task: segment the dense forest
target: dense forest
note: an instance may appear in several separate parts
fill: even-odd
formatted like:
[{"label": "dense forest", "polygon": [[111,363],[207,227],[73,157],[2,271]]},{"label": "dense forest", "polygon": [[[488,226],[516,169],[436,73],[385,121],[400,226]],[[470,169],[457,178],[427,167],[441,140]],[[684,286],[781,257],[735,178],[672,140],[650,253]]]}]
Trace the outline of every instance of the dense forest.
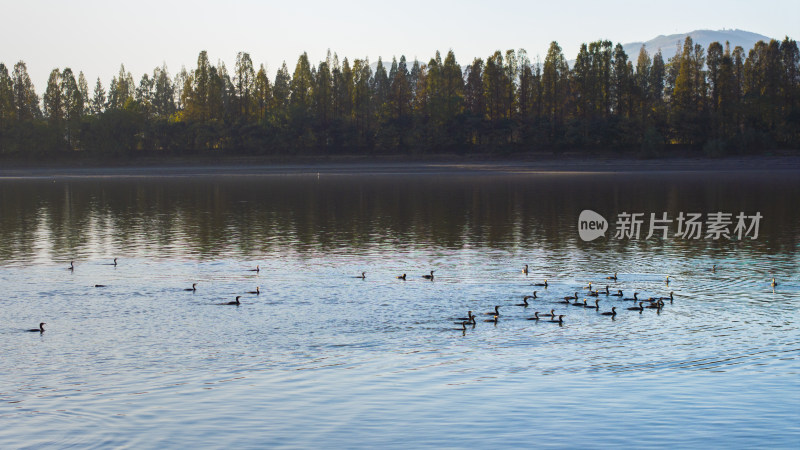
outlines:
[{"label": "dense forest", "polygon": [[660,52],[650,56],[643,47],[634,62],[620,46],[604,40],[582,45],[571,69],[558,43],[552,42],[543,61],[531,62],[524,50],[496,52],[485,60],[476,57],[463,71],[451,50],[443,59],[439,52],[426,63],[398,58],[388,64],[379,59],[374,70],[367,59],[341,60],[334,53],[314,67],[304,52],[291,74],[285,62],[271,81],[262,64],[257,71],[248,53],[238,53],[232,75],[222,62],[212,65],[205,50],[199,54],[196,68],[170,75],[165,65],[143,75],[137,84],[123,65],[106,89],[99,78],[90,94],[87,79],[69,68],[53,69],[40,100],[21,60],[10,69],[0,63],[0,156],[20,159],[63,156],[95,158],[133,156],[219,154],[243,155],[428,154],[508,153],[610,150],[634,151],[645,157],[669,153],[674,147],[716,156],[779,148],[800,148],[800,56],[795,40],[759,42],[745,55],[744,49],[714,42],[706,49],[687,38],[674,57],[665,62]]}]

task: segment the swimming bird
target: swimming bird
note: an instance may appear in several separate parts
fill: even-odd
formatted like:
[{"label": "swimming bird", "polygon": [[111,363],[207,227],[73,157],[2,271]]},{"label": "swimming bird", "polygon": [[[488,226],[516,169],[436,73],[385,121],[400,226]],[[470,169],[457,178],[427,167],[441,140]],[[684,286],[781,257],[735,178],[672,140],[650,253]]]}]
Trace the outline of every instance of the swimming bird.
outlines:
[{"label": "swimming bird", "polygon": [[528,298],[532,298],[531,296],[527,296],[527,295],[523,297],[523,303],[519,304],[515,304],[514,306],[521,306],[525,307],[529,306],[528,299]]},{"label": "swimming bird", "polygon": [[[476,323],[475,317],[477,317],[472,314],[472,311],[468,311],[468,317],[464,318],[456,318],[456,320],[463,321],[465,321],[470,324],[475,325]],[[461,322],[455,322],[457,324]]]},{"label": "swimming bird", "polygon": [[544,283],[537,283],[533,285],[535,286],[542,286],[546,288],[548,287],[548,283],[546,278],[544,281]]},{"label": "swimming bird", "polygon": [[406,274],[404,273],[403,275],[395,277],[398,279],[403,280],[405,281],[406,279]]},{"label": "swimming bird", "polygon": [[627,301],[638,301],[638,293],[636,292],[634,292],[634,297],[632,298],[625,298],[622,300]]},{"label": "swimming bird", "polygon": [[528,275],[529,271],[528,268],[528,264],[525,264],[524,269],[523,267],[522,273],[525,273],[523,274]]},{"label": "swimming bird", "polygon": [[496,305],[495,308],[496,309],[492,312],[487,312],[483,314],[485,315],[493,315],[498,316],[500,315],[499,310],[500,305]]},{"label": "swimming bird", "polygon": [[37,332],[42,333],[45,331],[43,325],[47,324],[45,323],[44,322],[39,324],[39,328],[35,329],[31,329],[25,330],[28,332]]},{"label": "swimming bird", "polygon": [[191,288],[185,288],[184,291],[190,291],[195,292],[196,290],[196,284],[198,283],[193,283]]},{"label": "swimming bird", "polygon": [[609,287],[610,286],[606,285],[605,290],[605,295],[608,296],[610,295]]},{"label": "swimming bird", "polygon": [[601,313],[601,315],[608,316],[615,316],[616,314],[616,310],[615,312],[616,307],[612,307],[612,310],[609,312],[605,312]]},{"label": "swimming bird", "polygon": [[666,276],[666,284],[669,284],[670,282],[670,276]]},{"label": "swimming bird", "polygon": [[467,330],[466,326],[468,322],[464,321],[462,323],[461,321],[462,328],[457,330],[460,330],[465,332]]},{"label": "swimming bird", "polygon": [[108,287],[105,285],[101,284],[97,284],[95,285],[94,286],[94,287],[99,288]]},{"label": "swimming bird", "polygon": [[586,301],[584,298],[584,307],[590,309],[598,309],[599,311],[599,303],[600,299],[596,299],[595,301],[595,305],[594,306],[588,305],[586,305]]},{"label": "swimming bird", "polygon": [[609,276],[605,278],[607,279],[616,281],[617,279],[617,273],[615,272],[613,276]]},{"label": "swimming bird", "polygon": [[576,292],[575,291],[574,296],[570,296],[564,297],[564,300],[577,300],[578,298],[578,293]]},{"label": "swimming bird", "polygon": [[622,290],[618,290],[617,293],[613,294],[609,294],[612,296],[622,297],[623,296],[623,292]]},{"label": "swimming bird", "polygon": [[774,277],[772,280],[771,286],[774,287],[776,287],[778,284],[775,279]]},{"label": "swimming bird", "polygon": [[432,280],[434,279],[434,270],[431,270],[429,275],[423,275],[422,278]]},{"label": "swimming bird", "polygon": [[236,296],[236,297],[235,301],[233,301],[225,303],[220,303],[220,305],[240,305],[240,301],[239,300],[241,296]]},{"label": "swimming bird", "polygon": [[636,306],[632,307],[628,307],[627,310],[637,310],[641,312],[644,309],[642,301],[639,301],[639,305],[637,308]]},{"label": "swimming bird", "polygon": [[261,287],[257,286],[255,291],[249,291],[245,293],[250,294],[260,295],[260,288]]},{"label": "swimming bird", "polygon": [[591,291],[587,294],[590,296],[597,297],[599,296],[599,291],[597,290],[593,290],[595,291]]},{"label": "swimming bird", "polygon": [[527,318],[527,320],[533,320],[537,321],[540,320],[539,313],[538,311],[534,313],[534,317]]},{"label": "swimming bird", "polygon": [[582,289],[587,289],[591,291],[592,289],[592,282],[590,282],[589,281],[588,286],[583,287]]},{"label": "swimming bird", "polygon": [[113,261],[113,266],[115,266],[116,268],[117,264],[117,258],[114,258]]},{"label": "swimming bird", "polygon": [[660,309],[662,308],[664,304],[663,301],[659,300],[657,301],[652,303],[645,308],[654,309]]},{"label": "swimming bird", "polygon": [[546,314],[544,314],[541,316],[548,317],[555,317],[556,315],[554,313],[554,309],[551,309],[550,313]]},{"label": "swimming bird", "polygon": [[537,295],[537,291],[533,291],[532,296],[530,296],[534,299],[538,298]]},{"label": "swimming bird", "polygon": [[104,265],[111,265],[116,267],[117,265],[117,258],[114,258],[112,263],[107,263]]},{"label": "swimming bird", "polygon": [[548,322],[553,323],[557,323],[561,324],[563,323],[563,319],[564,315],[559,315],[557,320],[553,319],[548,321]]},{"label": "swimming bird", "polygon": [[495,323],[495,325],[498,321],[498,315],[494,315],[492,319],[485,319],[484,322],[488,322]]},{"label": "swimming bird", "polygon": [[716,265],[715,263],[712,267],[711,271],[714,272],[716,272]]},{"label": "swimming bird", "polygon": [[260,268],[258,264],[255,269],[249,269],[249,271],[258,272],[256,273],[260,272]]},{"label": "swimming bird", "polygon": [[70,264],[70,266],[66,268],[67,270],[74,271],[74,261],[71,261]]},{"label": "swimming bird", "polygon": [[570,303],[571,306],[585,306],[587,301],[587,299],[583,299],[583,303],[578,302],[577,298],[574,303]]},{"label": "swimming bird", "polygon": [[353,278],[365,279],[365,272],[362,272],[360,276],[356,276]]},{"label": "swimming bird", "polygon": [[468,317],[464,318],[457,318],[454,320],[464,321],[462,320],[473,321],[474,319],[474,315],[473,315],[471,310],[469,311],[468,312]]},{"label": "swimming bird", "polygon": [[670,300],[671,304],[672,303],[674,299],[673,298],[673,292],[671,291],[669,295],[669,297],[661,297],[657,299],[660,300]]}]

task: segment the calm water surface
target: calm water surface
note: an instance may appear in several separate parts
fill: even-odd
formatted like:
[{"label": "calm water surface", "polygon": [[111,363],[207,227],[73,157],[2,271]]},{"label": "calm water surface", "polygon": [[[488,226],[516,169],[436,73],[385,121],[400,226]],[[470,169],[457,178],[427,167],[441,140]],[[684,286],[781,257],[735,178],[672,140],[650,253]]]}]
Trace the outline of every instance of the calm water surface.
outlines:
[{"label": "calm water surface", "polygon": [[[728,174],[665,174],[391,175],[309,175],[169,178],[0,180],[0,446],[5,448],[51,446],[163,448],[208,447],[410,446],[461,447],[551,446],[588,447],[796,447],[800,441],[800,257],[800,179],[742,171]],[[587,207],[614,221],[617,213],[760,212],[763,216],[757,240],[613,239],[579,240],[576,217]],[[676,295],[662,310],[627,311],[634,303],[600,295],[600,313],[617,306],[616,318],[557,302],[590,282],[644,297]],[[502,304],[499,324],[479,322],[462,333],[452,318],[490,310]],[[524,319],[553,309],[566,315],[563,325]],[[526,308],[514,305],[536,288],[539,298]],[[45,334],[24,331],[47,321]],[[241,306],[218,305],[242,295]],[[420,277],[435,268],[433,282]],[[547,278],[548,288],[530,286]],[[261,295],[245,294],[260,285]],[[618,282],[604,278],[618,271]],[[197,292],[183,291],[197,282]]]}]

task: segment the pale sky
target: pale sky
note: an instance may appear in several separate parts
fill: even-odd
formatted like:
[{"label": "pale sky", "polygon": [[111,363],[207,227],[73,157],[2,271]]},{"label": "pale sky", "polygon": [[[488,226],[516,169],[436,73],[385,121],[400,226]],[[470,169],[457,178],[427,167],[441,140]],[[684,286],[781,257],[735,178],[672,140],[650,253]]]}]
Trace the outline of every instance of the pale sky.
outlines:
[{"label": "pale sky", "polygon": [[662,34],[682,33],[698,29],[737,28],[780,39],[787,35],[800,40],[800,0],[722,1],[672,0],[630,2],[617,0],[545,1],[506,0],[478,1],[409,0],[396,2],[341,0],[314,0],[271,2],[247,0],[209,1],[144,0],[128,2],[89,0],[0,0],[0,61],[11,67],[20,59],[26,62],[38,95],[43,94],[48,74],[54,68],[71,67],[75,73],[84,71],[91,91],[98,76],[106,87],[123,62],[136,80],[164,62],[173,76],[184,66],[194,68],[199,51],[206,49],[213,64],[222,59],[232,73],[237,51],[249,52],[257,68],[263,62],[272,77],[284,59],[292,72],[299,55],[305,50],[315,66],[329,49],[348,59],[368,57],[374,63],[379,55],[387,60],[400,55],[426,62],[438,49],[444,54],[451,48],[462,65],[500,50],[525,48],[532,60],[545,54],[550,41],[558,41],[568,59],[574,59],[581,43],[602,39],[623,43],[648,40]]}]

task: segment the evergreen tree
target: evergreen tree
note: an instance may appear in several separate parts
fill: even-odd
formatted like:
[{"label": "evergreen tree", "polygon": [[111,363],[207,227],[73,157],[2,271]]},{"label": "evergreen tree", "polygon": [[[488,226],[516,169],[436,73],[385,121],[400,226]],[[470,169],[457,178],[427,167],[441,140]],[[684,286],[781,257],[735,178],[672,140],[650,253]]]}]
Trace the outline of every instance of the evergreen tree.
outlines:
[{"label": "evergreen tree", "polygon": [[191,83],[185,83],[183,99],[185,114],[189,120],[204,122],[210,118],[210,108],[209,101],[211,97],[211,71],[212,67],[208,58],[207,52],[203,49],[198,56],[196,69],[192,72]]},{"label": "evergreen tree", "polygon": [[216,127],[219,121],[224,120],[227,111],[228,101],[226,89],[226,80],[227,72],[220,72],[221,66],[215,66],[211,65],[209,69],[207,92],[207,98],[208,120],[211,122],[215,122],[212,126]]},{"label": "evergreen tree", "polygon": [[304,127],[311,114],[313,95],[312,89],[314,81],[311,70],[311,66],[305,51],[299,58],[290,83],[290,105],[291,117],[294,124],[299,127]]},{"label": "evergreen tree", "polygon": [[135,94],[135,85],[131,73],[126,71],[124,65],[121,65],[119,73],[116,77],[113,78],[109,89],[108,98],[108,109],[121,109],[125,108],[127,104],[134,100]]},{"label": "evergreen tree", "polygon": [[589,44],[589,49],[592,59],[593,83],[593,102],[596,106],[596,110],[601,117],[608,117],[612,108],[612,75],[613,71],[612,62],[612,45],[611,41],[606,40],[604,41],[596,41]]},{"label": "evergreen tree", "polygon": [[154,85],[154,80],[152,79],[145,73],[141,78],[138,86],[135,91],[135,100],[140,111],[144,113],[146,117],[150,117],[153,111]]},{"label": "evergreen tree", "polygon": [[388,106],[387,104],[391,89],[390,80],[381,58],[379,56],[372,83],[373,100],[375,108],[375,111],[379,119],[384,115],[384,111],[388,111]]},{"label": "evergreen tree", "polygon": [[255,92],[257,116],[259,121],[263,123],[267,118],[270,106],[272,103],[272,89],[263,63],[260,67],[255,79]]},{"label": "evergreen tree", "polygon": [[783,100],[781,107],[783,120],[780,139],[788,145],[796,145],[800,144],[800,53],[796,41],[786,37],[780,44],[780,49],[782,61],[783,71],[781,82],[781,97]]},{"label": "evergreen tree", "polygon": [[542,98],[544,115],[549,121],[551,125],[551,137],[558,126],[562,124],[565,119],[565,114],[567,98],[569,94],[569,71],[567,62],[558,43],[554,41],[550,45],[547,55],[544,62],[542,74]]},{"label": "evergreen tree", "polygon": [[242,118],[247,119],[251,116],[254,104],[255,78],[255,73],[253,64],[250,55],[245,52],[238,52],[236,59],[234,82],[237,107],[237,115]]},{"label": "evergreen tree", "polygon": [[660,114],[664,100],[664,96],[666,69],[662,55],[659,49],[653,57],[648,84],[650,89],[653,110],[655,114]]},{"label": "evergreen tree", "polygon": [[778,123],[778,115],[779,109],[774,106],[782,103],[779,97],[781,89],[781,81],[784,73],[779,43],[775,40],[771,40],[768,44],[763,41],[757,42],[749,54],[744,65],[745,89],[745,99],[748,104],[749,122],[752,127],[770,132],[774,131]]},{"label": "evergreen tree", "polygon": [[[589,53],[587,44],[583,43],[581,46],[573,67],[572,74],[574,81],[574,87],[576,99],[577,114],[583,119],[584,125],[588,125],[589,118],[594,116],[597,109],[596,102],[597,93],[595,92],[597,84],[596,76],[593,65],[593,57]],[[584,128],[584,135],[588,134],[588,128]]]},{"label": "evergreen tree", "polygon": [[91,100],[89,94],[88,83],[82,71],[80,71],[78,77],[78,87],[84,107],[84,113],[88,112],[90,101]]},{"label": "evergreen tree", "polygon": [[631,98],[632,94],[631,90],[632,84],[632,69],[629,64],[627,56],[621,44],[618,43],[615,47],[613,56],[612,85],[612,107],[615,114],[621,117],[630,117],[630,112]]},{"label": "evergreen tree", "polygon": [[413,96],[412,87],[410,81],[410,74],[408,70],[405,56],[402,55],[391,80],[390,111],[390,118],[403,121],[410,117]]},{"label": "evergreen tree", "polygon": [[337,55],[334,55],[334,67],[332,73],[334,84],[334,90],[333,94],[334,104],[334,117],[346,123],[350,122],[352,115],[352,100],[353,78],[353,73],[347,58],[344,58],[340,69],[339,67]]},{"label": "evergreen tree", "polygon": [[185,107],[185,100],[187,97],[186,87],[191,85],[190,76],[184,65],[182,67],[178,74],[176,74],[173,84],[175,103],[175,107],[177,111],[183,111]]},{"label": "evergreen tree", "polygon": [[497,51],[487,59],[483,74],[484,99],[486,111],[489,121],[494,122],[503,118],[505,97],[507,90],[505,84],[505,74],[503,58],[500,51]]},{"label": "evergreen tree", "polygon": [[328,61],[330,60],[330,56],[324,61],[320,62],[314,81],[313,92],[313,103],[314,115],[316,119],[322,126],[327,127],[332,117],[332,107],[333,101],[332,97],[333,87],[333,80]]},{"label": "evergreen tree", "polygon": [[[719,59],[713,80],[712,88],[713,106],[716,112],[715,122],[716,122],[715,128],[721,136],[730,136],[734,134],[736,129],[735,117],[735,113],[738,108],[740,90],[737,84],[734,61],[729,48],[729,43],[726,43],[726,48]],[[716,57],[715,52],[710,45],[709,50],[709,66],[715,64],[710,61]]]},{"label": "evergreen tree", "polygon": [[678,69],[671,101],[671,123],[681,142],[689,144],[700,142],[705,126],[705,74],[703,70],[705,63],[704,52],[701,46],[693,44],[692,39],[687,36],[684,42],[683,50],[680,56],[675,55],[678,62]]},{"label": "evergreen tree", "polygon": [[153,111],[156,116],[160,118],[166,118],[172,115],[176,111],[175,98],[175,88],[168,72],[166,64],[162,64],[162,66],[154,69],[153,78],[153,88],[152,99]]},{"label": "evergreen tree", "polygon": [[518,62],[515,51],[512,49],[506,50],[505,61],[505,74],[504,81],[506,93],[503,107],[504,111],[503,115],[508,118],[512,118],[516,114],[517,103],[516,82],[519,75],[519,71]]},{"label": "evergreen tree", "polygon": [[281,121],[286,120],[288,117],[289,100],[291,91],[290,86],[291,80],[285,60],[276,74],[273,91],[274,111],[277,119]]},{"label": "evergreen tree", "polygon": [[0,63],[0,132],[7,126],[9,126],[16,116],[16,111],[14,103],[14,98],[13,83],[7,67],[4,64]]},{"label": "evergreen tree", "polygon": [[483,60],[479,58],[475,58],[472,64],[467,67],[466,83],[464,91],[465,99],[465,107],[471,114],[482,119],[485,114],[483,75]]},{"label": "evergreen tree", "polygon": [[640,120],[644,123],[651,114],[651,106],[654,99],[654,86],[651,85],[652,68],[652,61],[644,45],[641,46],[637,61],[636,70],[634,78],[635,90],[635,94],[638,99],[638,104],[637,108]]},{"label": "evergreen tree", "polygon": [[84,114],[84,98],[77,83],[71,68],[65,68],[61,75],[61,88],[64,105],[65,135],[69,149],[74,149],[78,147],[78,136],[80,128],[80,123]]},{"label": "evergreen tree", "polygon": [[16,119],[21,122],[28,121],[38,118],[41,114],[39,107],[39,99],[35,92],[34,87],[27,72],[27,67],[23,61],[19,61],[14,67],[12,82],[14,93],[14,102],[16,109]]},{"label": "evergreen tree", "polygon": [[709,46],[707,52],[708,82],[711,94],[710,101],[711,111],[716,112],[719,107],[721,91],[719,87],[720,83],[720,72],[723,56],[723,46],[718,42],[712,42]]},{"label": "evergreen tree", "polygon": [[527,53],[524,49],[520,49],[518,53],[519,86],[518,91],[518,102],[519,114],[523,120],[527,120],[531,118],[535,100],[534,98],[535,92],[535,82],[533,70],[529,59]]},{"label": "evergreen tree", "polygon": [[429,95],[427,89],[428,79],[428,73],[427,66],[419,63],[416,59],[410,73],[410,79],[413,92],[413,100],[412,105],[416,119],[421,123],[427,120],[428,99]]},{"label": "evergreen tree", "polygon": [[64,101],[62,91],[61,72],[57,69],[53,69],[50,74],[45,92],[43,98],[43,112],[49,123],[52,127],[60,128],[64,119]]},{"label": "evergreen tree", "polygon": [[371,114],[371,96],[372,74],[368,60],[355,59],[352,70],[353,74],[352,102],[354,123],[361,139],[359,145],[365,145],[370,136]]},{"label": "evergreen tree", "polygon": [[90,105],[90,110],[93,115],[98,115],[104,112],[106,105],[106,93],[102,85],[100,78],[98,76],[96,83],[93,93],[93,96]]},{"label": "evergreen tree", "polygon": [[[463,106],[464,88],[464,80],[461,68],[457,61],[453,51],[449,50],[446,56],[444,62],[441,66],[441,92],[443,97],[444,109],[444,121],[452,121],[457,115],[461,114]],[[514,93],[506,87],[506,95]],[[505,100],[508,101],[508,96]]]},{"label": "evergreen tree", "polygon": [[210,95],[209,102],[216,102],[217,106],[210,105],[213,109],[212,117],[216,119],[228,122],[233,118],[236,107],[235,102],[235,89],[231,78],[225,64],[222,60],[218,60],[217,66],[212,68],[215,75],[212,80],[212,84],[214,92]]}]

